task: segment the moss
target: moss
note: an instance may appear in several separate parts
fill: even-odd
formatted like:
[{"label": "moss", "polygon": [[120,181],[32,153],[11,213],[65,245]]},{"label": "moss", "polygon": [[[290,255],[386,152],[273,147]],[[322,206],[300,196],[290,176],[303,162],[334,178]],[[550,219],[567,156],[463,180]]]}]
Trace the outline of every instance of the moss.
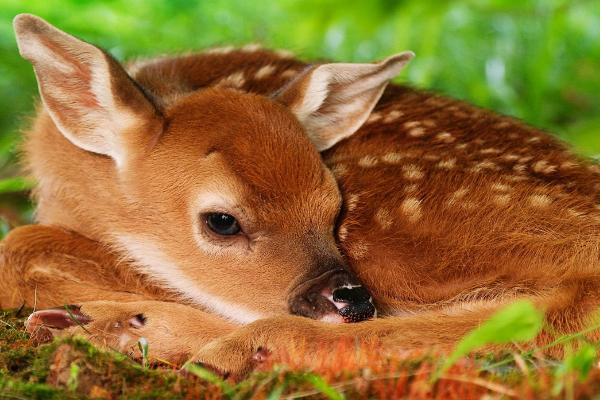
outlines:
[{"label": "moss", "polygon": [[[353,358],[354,347],[339,347],[331,363],[293,366],[267,365],[242,382],[223,381],[217,377],[205,380],[193,376],[180,374],[170,366],[158,365],[147,368],[119,353],[100,350],[81,338],[63,338],[44,345],[37,346],[31,342],[23,327],[24,318],[30,310],[0,312],[0,399],[71,399],[92,398],[115,399],[157,399],[232,398],[241,399],[277,397],[282,395],[316,398],[338,398],[336,394],[342,393],[348,398],[479,398],[486,395],[494,397],[508,394],[520,398],[546,398],[572,392],[572,398],[590,398],[600,391],[600,369],[594,368],[585,381],[578,381],[573,373],[560,375],[555,372],[565,363],[521,356],[521,367],[517,367],[513,354],[491,355],[463,359],[450,369],[447,375],[435,383],[431,382],[431,374],[440,364],[440,359],[430,354],[414,354],[401,359],[381,359],[375,352],[366,365]],[[325,359],[316,355],[316,361]],[[332,349],[322,349],[330,354]],[[528,371],[524,375],[523,364]]]},{"label": "moss", "polygon": [[0,398],[67,399],[89,397],[112,398],[125,397],[135,399],[144,399],[166,397],[175,399],[184,397],[186,393],[196,393],[200,395],[207,390],[216,394],[219,389],[197,379],[185,379],[174,370],[144,368],[124,355],[114,352],[100,350],[81,338],[67,338],[56,340],[48,344],[36,346],[32,343],[23,328],[24,316],[29,314],[29,310],[13,311],[2,312],[0,328]]}]

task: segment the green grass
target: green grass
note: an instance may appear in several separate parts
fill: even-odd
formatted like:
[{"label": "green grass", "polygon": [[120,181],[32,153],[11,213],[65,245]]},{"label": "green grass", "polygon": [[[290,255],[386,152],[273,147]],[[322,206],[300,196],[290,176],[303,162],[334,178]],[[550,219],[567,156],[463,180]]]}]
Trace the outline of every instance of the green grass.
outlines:
[{"label": "green grass", "polygon": [[[566,356],[561,360],[544,357],[541,348],[525,351],[519,349],[522,343],[529,341],[542,330],[542,315],[527,302],[516,302],[498,313],[464,338],[457,346],[455,352],[445,359],[422,351],[398,358],[382,359],[375,354],[359,361],[351,356],[355,351],[341,347],[325,364],[315,361],[304,367],[291,359],[288,364],[276,363],[265,366],[242,381],[225,380],[205,369],[190,364],[185,374],[170,365],[134,361],[119,353],[100,350],[81,338],[64,338],[39,346],[32,343],[23,328],[24,319],[30,310],[4,311],[0,316],[0,398],[75,399],[90,397],[147,399],[156,398],[222,398],[235,399],[266,398],[270,399],[311,397],[333,399],[356,398],[390,398],[394,396],[419,396],[427,398],[479,398],[484,395],[520,398],[590,398],[600,390],[600,372],[597,353],[598,344],[585,340],[585,334],[600,327],[594,326],[579,334],[560,337],[546,347],[565,346]],[[515,343],[514,351],[493,354],[480,351],[484,345]],[[149,342],[144,353],[151,358],[152,346]],[[331,355],[332,349],[324,349],[323,354]]]}]

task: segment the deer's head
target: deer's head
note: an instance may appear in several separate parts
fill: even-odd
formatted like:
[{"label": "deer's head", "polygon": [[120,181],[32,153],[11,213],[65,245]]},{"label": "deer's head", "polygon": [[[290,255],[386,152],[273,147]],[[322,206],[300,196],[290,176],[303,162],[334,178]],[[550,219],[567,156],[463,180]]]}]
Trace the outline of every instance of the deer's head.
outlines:
[{"label": "deer's head", "polygon": [[[322,162],[319,153],[354,133],[364,123],[388,83],[412,57],[412,53],[402,53],[375,64],[323,64],[310,67],[270,97],[223,88],[207,88],[187,94],[165,107],[147,94],[108,53],[59,30],[32,15],[18,15],[14,23],[21,55],[33,63],[45,109],[62,135],[85,156],[105,160],[100,164],[112,178],[111,189],[120,200],[114,223],[101,227],[143,273],[195,302],[222,315],[241,322],[287,312],[330,321],[354,321],[372,317],[375,311],[368,293],[350,271],[336,245],[334,229],[342,198],[332,175]],[[84,206],[87,212],[112,212],[98,208],[90,198]]]}]

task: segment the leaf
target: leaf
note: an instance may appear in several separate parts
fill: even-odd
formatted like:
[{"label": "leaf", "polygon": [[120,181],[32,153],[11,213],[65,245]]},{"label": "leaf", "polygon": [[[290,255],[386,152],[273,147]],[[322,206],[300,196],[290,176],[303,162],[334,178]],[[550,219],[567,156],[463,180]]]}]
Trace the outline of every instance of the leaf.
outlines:
[{"label": "leaf", "polygon": [[11,177],[13,178],[0,179],[0,193],[10,193],[26,191],[31,189],[34,185],[33,181],[27,179],[22,177]]},{"label": "leaf", "polygon": [[454,351],[446,360],[436,377],[437,377],[453,365],[457,360],[471,352],[486,345],[493,344],[502,344],[514,342],[522,342],[532,340],[541,331],[543,324],[543,314],[535,308],[531,302],[526,300],[519,300],[509,305],[495,314],[488,320],[465,336],[457,345]]},{"label": "leaf", "polygon": [[569,372],[577,372],[580,380],[582,381],[586,379],[588,375],[595,363],[597,358],[597,351],[596,347],[588,343],[583,343],[576,353],[571,354],[564,360],[563,364],[557,372],[561,375],[563,375]]},{"label": "leaf", "polygon": [[322,377],[314,374],[305,374],[305,380],[313,385],[315,388],[317,390],[331,400],[344,400],[345,397],[339,392],[328,384]]}]

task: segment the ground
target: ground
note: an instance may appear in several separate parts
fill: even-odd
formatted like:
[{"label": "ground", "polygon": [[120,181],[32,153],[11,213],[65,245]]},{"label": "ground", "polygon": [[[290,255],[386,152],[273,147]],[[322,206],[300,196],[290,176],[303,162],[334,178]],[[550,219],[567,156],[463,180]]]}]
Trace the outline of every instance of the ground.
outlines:
[{"label": "ground", "polygon": [[[394,359],[381,359],[376,351],[358,361],[351,346],[340,345],[334,352],[329,349],[307,365],[299,366],[291,362],[265,365],[243,381],[224,380],[205,369],[191,367],[184,373],[176,366],[164,364],[149,365],[143,360],[132,360],[119,353],[99,350],[81,338],[65,338],[41,345],[34,343],[24,329],[24,322],[31,309],[0,311],[0,399],[68,399],[91,398],[115,399],[119,398],[138,399],[170,398],[177,399],[212,398],[244,399],[311,398],[437,398],[441,399],[502,398],[558,398],[575,399],[600,398],[600,370],[597,365],[596,345],[586,342],[562,361],[545,358],[537,351],[518,351],[492,355],[481,354],[461,359],[462,354],[485,341],[486,329],[496,334],[503,329],[502,324],[511,332],[527,336],[537,323],[534,319],[512,313],[515,319],[497,318],[464,339],[462,350],[449,357],[437,357],[433,354],[413,353]],[[442,362],[455,357],[459,360],[444,372]],[[563,343],[581,339],[581,334],[558,338]],[[525,324],[514,323],[518,319]]]}]

